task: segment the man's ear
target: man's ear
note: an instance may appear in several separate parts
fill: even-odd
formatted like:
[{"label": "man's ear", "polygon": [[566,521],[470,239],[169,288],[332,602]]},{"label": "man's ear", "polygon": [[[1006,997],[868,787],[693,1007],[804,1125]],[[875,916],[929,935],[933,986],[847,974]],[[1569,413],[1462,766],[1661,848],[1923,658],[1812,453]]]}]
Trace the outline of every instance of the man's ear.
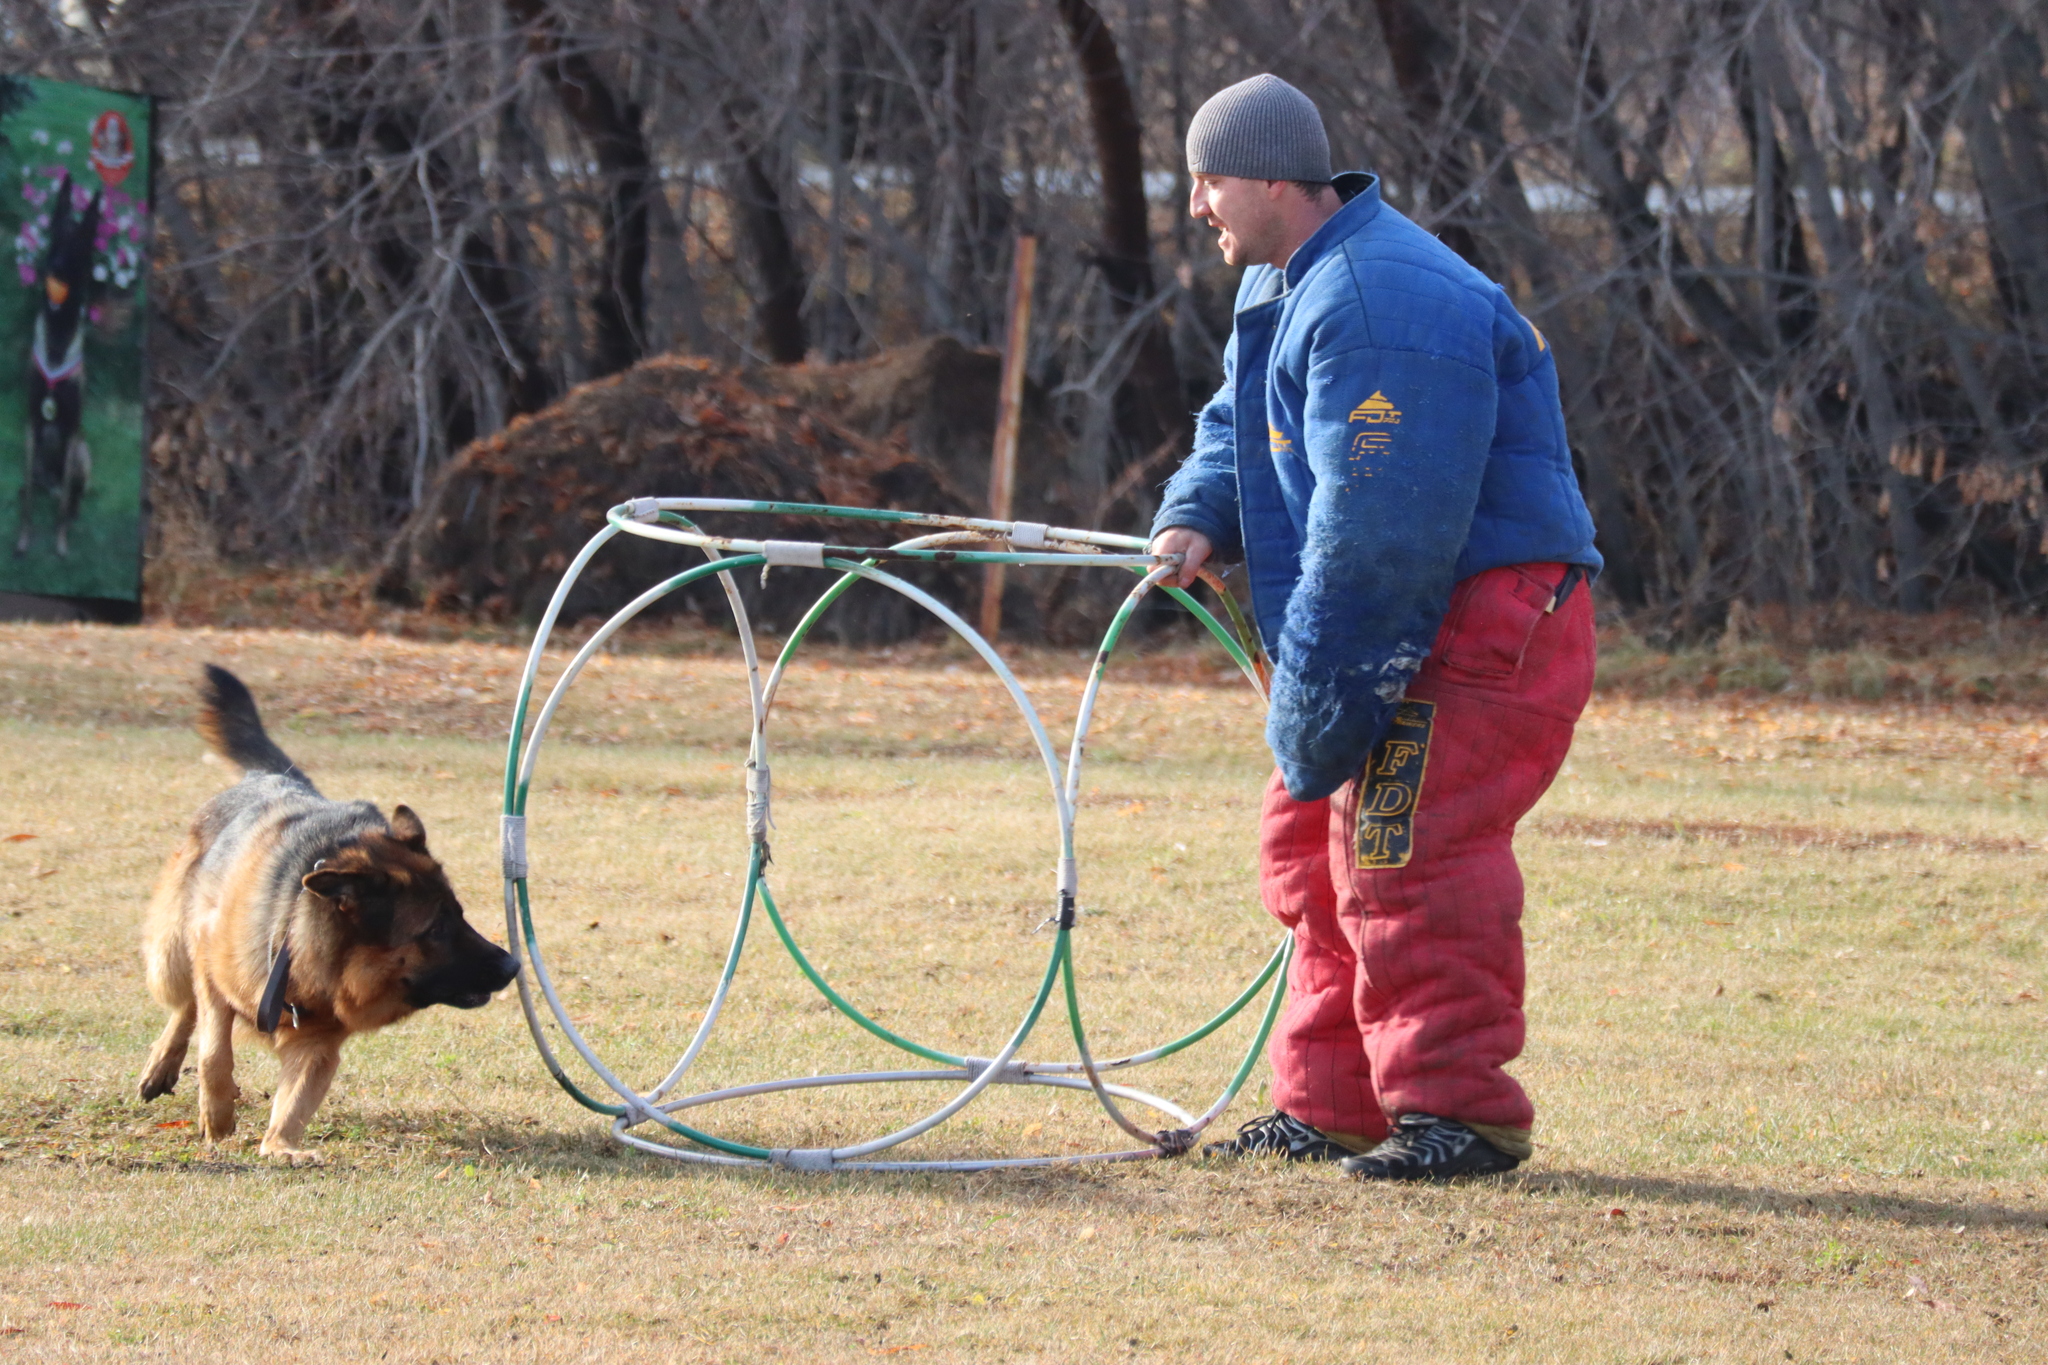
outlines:
[{"label": "man's ear", "polygon": [[426,831],[418,816],[407,806],[401,804],[394,809],[388,821],[392,836],[398,841],[417,852],[423,853],[427,852]]}]

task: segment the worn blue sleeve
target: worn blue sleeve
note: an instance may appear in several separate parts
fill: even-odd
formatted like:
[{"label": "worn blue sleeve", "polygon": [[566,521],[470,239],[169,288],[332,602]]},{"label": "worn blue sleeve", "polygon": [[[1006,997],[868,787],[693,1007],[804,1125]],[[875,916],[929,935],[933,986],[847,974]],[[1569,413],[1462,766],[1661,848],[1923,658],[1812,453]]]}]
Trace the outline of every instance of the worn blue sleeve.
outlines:
[{"label": "worn blue sleeve", "polygon": [[1192,451],[1166,485],[1162,504],[1153,522],[1153,536],[1173,526],[1189,527],[1205,535],[1219,555],[1235,558],[1241,551],[1234,421],[1236,340],[1234,333],[1224,351],[1224,378],[1220,388],[1199,414]]},{"label": "worn blue sleeve", "polygon": [[1354,333],[1329,353],[1310,350],[1302,445],[1314,479],[1304,532],[1302,574],[1287,604],[1272,690],[1267,735],[1291,796],[1304,801],[1326,797],[1358,771],[1432,645],[1448,604],[1457,560],[1469,533],[1496,421],[1497,389],[1491,373],[1469,362],[1425,351],[1357,345]]}]

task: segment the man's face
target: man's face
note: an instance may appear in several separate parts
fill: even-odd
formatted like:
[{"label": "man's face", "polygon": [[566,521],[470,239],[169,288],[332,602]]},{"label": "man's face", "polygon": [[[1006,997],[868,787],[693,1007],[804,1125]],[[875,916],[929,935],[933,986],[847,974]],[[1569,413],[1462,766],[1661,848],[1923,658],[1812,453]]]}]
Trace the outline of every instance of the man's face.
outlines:
[{"label": "man's face", "polygon": [[1214,228],[1219,234],[1218,245],[1227,263],[1235,267],[1270,262],[1284,240],[1287,228],[1274,191],[1277,182],[1197,173],[1193,178],[1190,202],[1190,215]]}]

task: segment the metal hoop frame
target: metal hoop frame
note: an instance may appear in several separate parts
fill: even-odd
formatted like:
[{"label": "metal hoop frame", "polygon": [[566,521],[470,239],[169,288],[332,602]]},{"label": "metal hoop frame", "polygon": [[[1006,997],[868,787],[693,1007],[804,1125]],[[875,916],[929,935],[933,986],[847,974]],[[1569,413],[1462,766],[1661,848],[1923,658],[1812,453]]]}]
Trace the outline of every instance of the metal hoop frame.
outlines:
[{"label": "metal hoop frame", "polygon": [[[971,1171],[1173,1156],[1185,1152],[1236,1097],[1262,1053],[1284,997],[1293,939],[1285,935],[1260,972],[1220,1013],[1179,1039],[1112,1060],[1096,1060],[1088,1044],[1073,960],[1078,879],[1073,836],[1085,740],[1111,655],[1134,610],[1154,589],[1163,587],[1217,638],[1263,697],[1262,661],[1234,602],[1213,578],[1236,633],[1169,580],[1179,568],[1179,556],[1153,556],[1138,538],[1034,524],[873,509],[711,498],[641,498],[614,507],[559,582],[536,633],[523,670],[510,729],[502,813],[504,900],[509,941],[526,968],[516,977],[522,1011],[546,1069],[575,1101],[612,1119],[611,1132],[623,1144],[667,1158],[696,1163],[812,1170]],[[799,947],[771,893],[766,875],[771,794],[767,722],[790,659],[826,609],[861,579],[918,603],[962,638],[1002,681],[1028,728],[1048,779],[1058,829],[1054,937],[1042,978],[1020,1022],[993,1058],[959,1056],[918,1043],[874,1022],[835,990]],[[534,924],[526,847],[526,803],[542,745],[561,702],[592,656],[637,615],[668,594],[715,574],[734,616],[747,669],[752,718],[747,772],[749,856],[731,942],[713,996],[687,1048],[660,1083],[645,1092],[628,1084],[602,1060],[568,1013],[548,972]],[[1018,680],[986,639],[941,600],[877,566],[892,561],[1123,568],[1141,575],[1108,627],[1086,685],[1065,764]],[[738,969],[757,905],[800,971],[833,1006],[869,1033],[936,1066],[774,1080],[669,1098],[710,1039]],[[1077,1156],[931,1161],[875,1160],[875,1156],[944,1124],[994,1083],[1090,1090],[1114,1123],[1144,1146]],[[767,1148],[731,1141],[677,1120],[677,1114],[736,1098],[846,1085],[964,1081],[950,1101],[910,1125],[869,1141],[831,1148]],[[540,663],[570,590],[599,550],[621,533],[702,549],[708,562],[659,582],[621,608],[579,649],[554,684],[529,729],[527,723]],[[1163,1058],[1198,1043],[1242,1012],[1265,989],[1268,996],[1255,1037],[1217,1099],[1200,1113],[1103,1076]],[[819,568],[839,575],[792,630],[764,683],[753,629],[732,574],[758,566]],[[926,533],[884,548],[806,542],[759,541],[707,535],[686,514],[708,512],[803,515],[927,528]],[[1034,1063],[1018,1056],[1060,984],[1077,1059]],[[617,1102],[601,1100],[571,1079],[550,1043],[535,988],[562,1035]],[[1162,1113],[1177,1126],[1151,1131],[1131,1119],[1118,1100]],[[689,1142],[687,1147],[633,1132],[648,1125]],[[1002,549],[955,549],[960,545],[1001,545]]]}]

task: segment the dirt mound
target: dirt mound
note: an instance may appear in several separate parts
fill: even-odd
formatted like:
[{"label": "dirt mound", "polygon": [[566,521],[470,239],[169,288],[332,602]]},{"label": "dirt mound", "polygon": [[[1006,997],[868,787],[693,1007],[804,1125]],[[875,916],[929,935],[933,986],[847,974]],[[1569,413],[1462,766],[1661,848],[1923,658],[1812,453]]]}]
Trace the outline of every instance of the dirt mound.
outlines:
[{"label": "dirt mound", "polygon": [[[614,377],[579,387],[552,407],[466,449],[450,463],[389,554],[377,585],[380,597],[497,619],[537,619],[565,568],[614,504],[642,495],[731,497],[965,513],[977,508],[937,464],[920,459],[900,440],[870,438],[851,428],[798,384],[772,382],[773,375],[727,370],[700,359],[659,356]],[[615,609],[658,579],[702,560],[697,552],[636,538],[620,538],[585,571],[565,610],[568,620]],[[919,612],[885,592],[854,592],[820,626],[826,638],[852,643],[897,639],[920,627]],[[820,590],[817,578],[792,572],[773,576],[764,591],[756,575],[741,575],[751,608],[768,627],[787,627]],[[827,525],[795,518],[703,517],[707,530],[745,536],[817,539]],[[723,615],[722,592],[711,582],[678,593],[662,607]],[[973,586],[958,570],[915,575],[943,599],[959,603]],[[846,523],[832,523],[831,538],[858,543],[886,538]],[[818,373],[812,388],[831,383],[829,372]]]},{"label": "dirt mound", "polygon": [[[450,463],[388,554],[376,588],[383,599],[504,621],[536,621],[567,564],[617,502],[644,495],[730,497],[984,514],[1001,361],[995,353],[938,336],[842,365],[730,370],[701,359],[664,356],[573,391],[553,406],[465,449]],[[1076,525],[1067,493],[1067,449],[1043,393],[1026,387],[1014,516]],[[636,539],[610,545],[585,573],[565,610],[567,620],[614,610],[654,580],[700,560],[693,552]],[[855,591],[820,622],[823,638],[846,644],[890,643],[925,626],[921,611],[881,591]],[[1046,620],[1062,614],[1064,575],[1013,576],[1005,601],[1006,634],[1042,638]],[[883,529],[760,517],[703,517],[707,529],[738,535],[880,543],[889,538]],[[768,627],[791,626],[819,589],[810,575],[772,575],[766,588],[747,575],[748,606]],[[979,575],[956,568],[906,574],[957,608],[978,600]],[[693,610],[724,619],[722,592],[712,583],[683,590],[655,611]]]},{"label": "dirt mound", "polygon": [[[899,445],[939,472],[979,510],[988,507],[988,481],[1002,362],[994,350],[968,348],[948,336],[934,336],[858,361],[838,365],[793,367],[761,372],[754,380],[768,391],[784,395],[862,435]],[[1023,399],[1018,452],[1018,484],[1012,513],[1019,519],[1078,526],[1068,490],[1068,443],[1053,418],[1049,401],[1036,386],[1027,383]]]}]

